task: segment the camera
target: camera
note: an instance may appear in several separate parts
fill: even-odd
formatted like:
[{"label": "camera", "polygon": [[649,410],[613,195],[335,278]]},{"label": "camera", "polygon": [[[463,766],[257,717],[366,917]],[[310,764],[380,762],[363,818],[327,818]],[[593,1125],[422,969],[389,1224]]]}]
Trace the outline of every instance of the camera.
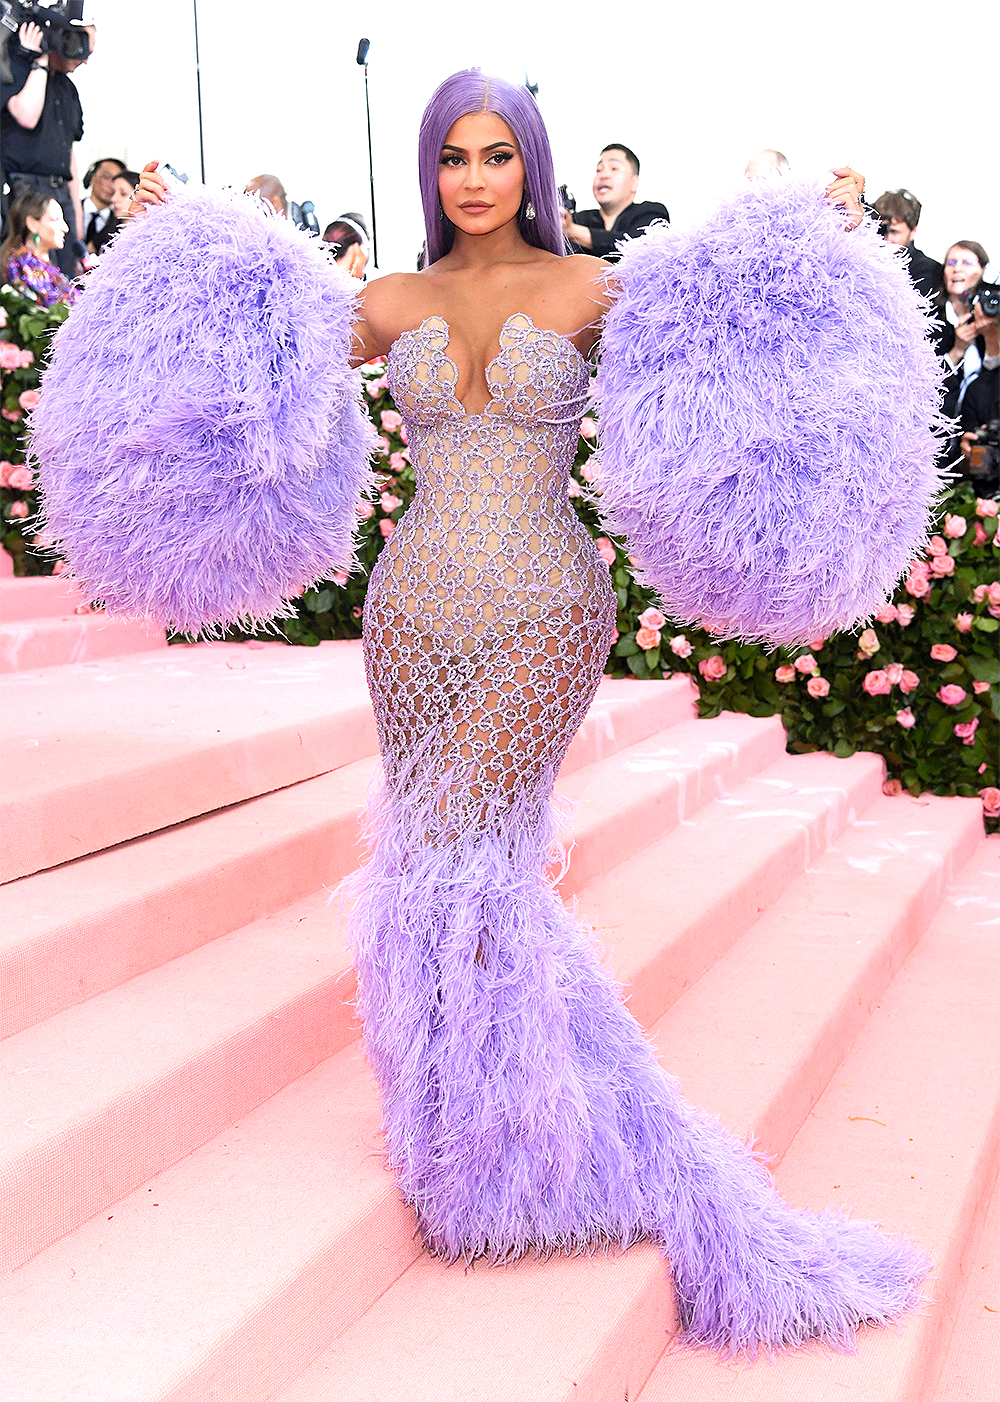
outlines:
[{"label": "camera", "polygon": [[575,214],[577,209],[577,205],[575,197],[570,193],[566,184],[563,184],[558,187],[559,196],[562,207],[567,210],[570,214]]},{"label": "camera", "polygon": [[55,52],[68,61],[86,61],[90,55],[90,36],[81,26],[83,18],[83,0],[57,0],[45,6],[20,0],[0,0],[0,71],[4,82],[12,81],[7,49],[10,41],[16,41],[21,24],[35,23],[42,30],[42,52]]},{"label": "camera", "polygon": [[1000,476],[1000,420],[995,419],[971,435],[971,453],[969,461],[969,474],[977,485],[983,487],[994,486]]},{"label": "camera", "polygon": [[987,318],[997,317],[1000,312],[1000,286],[983,282],[980,282],[966,301],[971,312],[977,304]]}]

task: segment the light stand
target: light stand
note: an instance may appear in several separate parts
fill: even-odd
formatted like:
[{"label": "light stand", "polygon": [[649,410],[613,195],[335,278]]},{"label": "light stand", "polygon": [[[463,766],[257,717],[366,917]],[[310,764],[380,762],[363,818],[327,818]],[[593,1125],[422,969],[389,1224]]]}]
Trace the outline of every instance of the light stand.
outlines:
[{"label": "light stand", "polygon": [[200,67],[200,59],[197,0],[193,0],[197,96],[200,157],[200,166],[201,184],[205,185],[205,160],[203,126],[202,95]]},{"label": "light stand", "polygon": [[368,79],[368,55],[371,44],[366,37],[359,42],[356,62],[364,68],[369,163],[373,258],[375,268],[379,267],[374,185],[372,144]]}]

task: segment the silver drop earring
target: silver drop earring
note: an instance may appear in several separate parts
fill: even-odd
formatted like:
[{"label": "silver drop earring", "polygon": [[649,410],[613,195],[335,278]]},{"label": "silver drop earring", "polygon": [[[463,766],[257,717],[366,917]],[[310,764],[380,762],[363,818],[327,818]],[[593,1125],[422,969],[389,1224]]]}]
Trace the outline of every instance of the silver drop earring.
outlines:
[{"label": "silver drop earring", "polygon": [[534,220],[536,217],[536,212],[532,202],[529,200],[525,207],[524,213],[527,220]]}]

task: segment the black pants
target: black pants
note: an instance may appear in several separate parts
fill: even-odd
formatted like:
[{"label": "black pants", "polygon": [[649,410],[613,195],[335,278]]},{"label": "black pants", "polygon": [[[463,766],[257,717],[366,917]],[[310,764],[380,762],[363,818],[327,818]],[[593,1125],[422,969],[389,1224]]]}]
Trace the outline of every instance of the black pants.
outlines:
[{"label": "black pants", "polygon": [[73,245],[79,235],[74,233],[76,216],[68,182],[53,187],[48,177],[30,174],[12,173],[7,176],[10,191],[3,192],[3,220],[5,226],[8,204],[26,187],[37,189],[48,195],[59,203],[69,230],[63,248],[50,250],[50,260],[69,278],[75,278],[80,271],[77,257],[73,250]]}]

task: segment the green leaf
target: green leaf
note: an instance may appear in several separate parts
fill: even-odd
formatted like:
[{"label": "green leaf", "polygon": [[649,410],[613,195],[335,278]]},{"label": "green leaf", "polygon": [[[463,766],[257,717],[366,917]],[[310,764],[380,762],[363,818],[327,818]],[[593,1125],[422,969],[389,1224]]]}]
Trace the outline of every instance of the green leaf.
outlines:
[{"label": "green leaf", "polygon": [[980,631],[989,634],[996,632],[1000,626],[1000,621],[989,616],[984,616],[975,619],[973,626]]},{"label": "green leaf", "polygon": [[645,657],[647,667],[651,672],[660,665],[660,653],[658,648],[646,650]]},{"label": "green leaf", "polygon": [[649,679],[649,674],[645,660],[641,652],[638,652],[634,655],[630,655],[627,659],[627,664],[629,669],[633,675],[641,679]]},{"label": "green leaf", "polygon": [[839,715],[845,708],[845,704],[843,701],[834,699],[827,702],[822,708],[823,714],[832,717]]},{"label": "green leaf", "polygon": [[635,640],[634,634],[629,634],[620,638],[615,645],[614,650],[614,654],[619,657],[626,658],[637,654],[640,650]]},{"label": "green leaf", "polygon": [[334,597],[333,592],[327,588],[320,591],[310,590],[303,596],[303,601],[308,609],[315,613],[323,613],[329,611]]},{"label": "green leaf", "polygon": [[974,679],[991,684],[1000,684],[1000,658],[993,656],[984,656],[980,654],[972,654],[965,659],[968,670]]},{"label": "green leaf", "polygon": [[847,758],[852,756],[855,752],[856,746],[846,739],[842,738],[836,744],[833,751],[834,755],[839,758]]},{"label": "green leaf", "polygon": [[983,528],[987,536],[991,538],[995,536],[998,528],[998,517],[994,516],[984,518],[982,522]]}]

